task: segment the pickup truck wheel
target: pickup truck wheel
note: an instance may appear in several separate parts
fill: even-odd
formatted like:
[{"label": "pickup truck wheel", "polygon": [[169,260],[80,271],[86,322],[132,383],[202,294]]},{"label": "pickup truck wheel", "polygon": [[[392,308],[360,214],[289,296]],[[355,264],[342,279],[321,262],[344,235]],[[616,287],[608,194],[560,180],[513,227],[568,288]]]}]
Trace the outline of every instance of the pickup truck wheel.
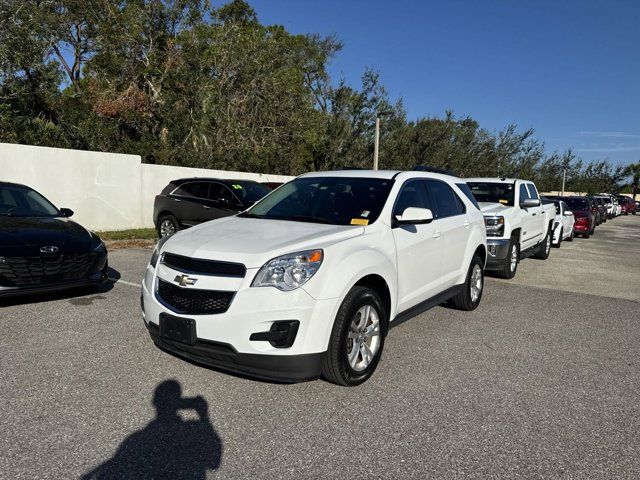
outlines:
[{"label": "pickup truck wheel", "polygon": [[480,302],[482,296],[484,283],[484,278],[483,261],[479,256],[475,255],[472,260],[469,269],[462,291],[450,299],[450,305],[455,308],[460,310],[471,311],[477,308]]},{"label": "pickup truck wheel", "polygon": [[508,246],[506,264],[504,267],[496,271],[496,275],[501,278],[505,279],[509,279],[513,278],[516,274],[517,269],[519,261],[519,247],[514,238],[511,238]]},{"label": "pickup truck wheel", "polygon": [[158,219],[157,228],[158,234],[160,238],[172,235],[180,230],[179,223],[176,218],[172,215],[163,215]]},{"label": "pickup truck wheel", "polygon": [[552,241],[551,236],[551,231],[552,230],[548,229],[547,234],[543,240],[536,248],[535,255],[534,253],[533,258],[544,260],[546,260],[549,256]]},{"label": "pickup truck wheel", "polygon": [[364,287],[354,287],[347,295],[340,308],[336,317],[329,342],[329,347],[323,362],[322,374],[325,379],[333,383],[344,386],[356,386],[367,380],[374,372],[382,354],[388,322],[385,309],[379,296],[374,290]]}]

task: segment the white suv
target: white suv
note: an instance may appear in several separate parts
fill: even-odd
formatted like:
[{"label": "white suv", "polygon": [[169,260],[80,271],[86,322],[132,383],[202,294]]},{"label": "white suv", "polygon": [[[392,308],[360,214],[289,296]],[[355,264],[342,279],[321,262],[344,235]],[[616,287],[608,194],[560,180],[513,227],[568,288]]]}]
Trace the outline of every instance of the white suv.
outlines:
[{"label": "white suv", "polygon": [[484,220],[465,182],[453,176],[426,172],[344,170],[303,175],[279,188],[242,214],[208,222],[159,241],[142,282],[142,305],[145,322],[154,342],[161,348],[195,362],[268,379],[295,381],[323,377],[341,385],[357,385],[370,377],[379,362],[388,328],[446,300],[458,309],[473,310],[478,306],[483,292],[486,243]]}]

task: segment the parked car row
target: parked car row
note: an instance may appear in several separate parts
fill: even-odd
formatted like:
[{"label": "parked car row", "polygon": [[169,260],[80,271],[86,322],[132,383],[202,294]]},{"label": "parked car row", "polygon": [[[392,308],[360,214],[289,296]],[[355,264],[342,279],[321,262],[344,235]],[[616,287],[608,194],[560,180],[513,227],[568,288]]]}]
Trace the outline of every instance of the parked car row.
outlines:
[{"label": "parked car row", "polygon": [[[621,213],[635,213],[635,203],[606,194],[588,197],[542,197],[533,182],[521,179],[493,178],[461,179],[447,172],[423,167],[413,171],[382,171],[348,170],[304,174],[274,190],[252,181],[192,178],[173,181],[155,198],[154,219],[160,236],[142,280],[141,305],[145,324],[155,345],[185,359],[231,371],[279,381],[299,381],[321,376],[339,385],[354,386],[366,381],[379,365],[388,329],[444,301],[456,309],[469,311],[477,308],[483,296],[485,269],[506,280],[515,276],[520,261],[528,257],[546,260],[555,246],[577,234],[589,237],[599,223],[615,216],[619,204]],[[69,219],[73,211],[58,208],[33,189],[23,185],[0,183],[0,296],[55,290],[104,283],[107,279],[107,249],[99,237]]]}]

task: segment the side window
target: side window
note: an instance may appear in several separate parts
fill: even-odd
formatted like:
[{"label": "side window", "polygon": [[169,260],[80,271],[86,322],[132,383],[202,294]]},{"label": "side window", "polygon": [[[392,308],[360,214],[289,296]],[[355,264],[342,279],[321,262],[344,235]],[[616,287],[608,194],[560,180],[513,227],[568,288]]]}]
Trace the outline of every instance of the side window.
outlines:
[{"label": "side window", "polygon": [[447,183],[438,180],[428,179],[426,181],[427,187],[431,194],[436,206],[435,218],[444,218],[465,213],[465,209],[464,204]]},{"label": "side window", "polygon": [[238,203],[238,201],[230,190],[223,184],[212,181],[210,189],[209,198],[212,200],[218,201],[220,200],[231,203]]},{"label": "side window", "polygon": [[519,202],[521,202],[530,198],[529,195],[528,191],[525,184],[521,182],[519,189]]},{"label": "side window", "polygon": [[530,194],[530,198],[534,199],[539,200],[539,196],[536,188],[534,184],[530,183],[529,182],[528,187]]},{"label": "side window", "polygon": [[563,213],[568,211],[570,210],[568,206],[565,202],[561,202],[562,210]]},{"label": "side window", "polygon": [[456,183],[459,189],[460,189],[476,208],[480,209],[476,199],[468,185],[465,183]]},{"label": "side window", "polygon": [[411,180],[404,184],[396,202],[393,212],[394,217],[402,214],[406,208],[413,207],[431,209],[429,198],[423,181],[417,179],[415,180]]},{"label": "side window", "polygon": [[174,194],[182,196],[187,197],[199,198],[204,199],[208,198],[209,184],[206,182],[190,182],[182,185],[177,189],[175,190]]}]

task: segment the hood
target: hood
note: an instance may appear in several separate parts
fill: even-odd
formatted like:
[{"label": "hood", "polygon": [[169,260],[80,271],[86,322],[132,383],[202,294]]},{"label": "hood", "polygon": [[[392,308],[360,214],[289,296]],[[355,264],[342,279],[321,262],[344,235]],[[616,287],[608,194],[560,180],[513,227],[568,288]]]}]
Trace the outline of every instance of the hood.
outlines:
[{"label": "hood", "polygon": [[60,252],[74,253],[80,251],[87,251],[91,246],[91,236],[89,232],[78,224],[66,218],[18,217],[0,216],[0,253],[16,256],[38,254],[40,247],[49,246],[58,247]]},{"label": "hood", "polygon": [[502,203],[483,202],[479,202],[480,209],[482,213],[486,215],[503,214],[513,209],[515,207],[501,204]]},{"label": "hood", "polygon": [[248,218],[233,216],[208,222],[176,234],[165,243],[163,251],[194,258],[200,258],[241,263],[248,268],[260,267],[269,260],[280,255],[316,248],[324,248],[332,244],[364,234],[364,226],[343,226],[301,222]]}]

